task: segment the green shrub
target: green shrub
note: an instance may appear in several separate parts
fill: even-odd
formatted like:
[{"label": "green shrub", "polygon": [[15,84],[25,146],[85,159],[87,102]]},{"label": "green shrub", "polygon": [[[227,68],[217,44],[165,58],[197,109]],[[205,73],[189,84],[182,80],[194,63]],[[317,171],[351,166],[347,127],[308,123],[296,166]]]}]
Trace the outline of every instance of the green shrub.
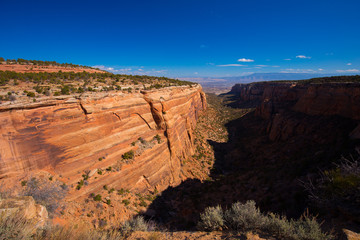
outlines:
[{"label": "green shrub", "polygon": [[135,151],[131,150],[127,152],[122,155],[122,157],[124,160],[133,159],[134,157],[134,152]]},{"label": "green shrub", "polygon": [[154,140],[157,140],[158,144],[162,143],[161,142],[161,138],[158,133],[155,137],[154,135]]},{"label": "green shrub", "polygon": [[84,181],[82,178],[78,183],[77,187],[75,188],[78,190],[82,189],[80,188],[84,185]]},{"label": "green shrub", "polygon": [[27,92],[27,96],[30,97],[35,97],[35,93],[33,92]]},{"label": "green shrub", "polygon": [[94,199],[92,200],[97,201],[101,201],[102,197],[100,194],[98,194],[92,198]]},{"label": "green shrub", "polygon": [[122,199],[122,203],[126,206],[127,206],[131,203],[130,202],[128,199],[124,199],[123,201]]},{"label": "green shrub", "polygon": [[118,190],[117,194],[119,195],[123,195],[126,191],[122,188],[119,190]]},{"label": "green shrub", "polygon": [[61,94],[64,95],[70,95],[70,86],[66,85],[62,87],[61,90]]},{"label": "green shrub", "polygon": [[139,205],[143,207],[147,207],[149,205],[142,199],[139,204]]}]

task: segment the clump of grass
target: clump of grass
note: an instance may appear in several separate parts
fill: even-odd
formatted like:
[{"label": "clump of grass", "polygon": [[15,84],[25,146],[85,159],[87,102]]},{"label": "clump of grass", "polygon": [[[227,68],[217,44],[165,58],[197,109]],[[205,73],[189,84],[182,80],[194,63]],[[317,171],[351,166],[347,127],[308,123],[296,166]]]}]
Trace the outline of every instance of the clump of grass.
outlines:
[{"label": "clump of grass", "polygon": [[320,172],[320,173],[317,179],[302,183],[307,191],[308,191],[311,202],[318,207],[326,209],[330,208],[333,209],[342,209],[352,215],[355,219],[360,220],[360,172],[360,151],[358,150],[357,156],[351,156],[347,158],[342,158],[339,164],[335,164],[335,168]]},{"label": "clump of grass", "polygon": [[6,212],[2,212],[0,215],[0,239],[30,239],[31,235],[35,232],[36,228],[36,223],[26,219],[16,214],[7,215]]}]

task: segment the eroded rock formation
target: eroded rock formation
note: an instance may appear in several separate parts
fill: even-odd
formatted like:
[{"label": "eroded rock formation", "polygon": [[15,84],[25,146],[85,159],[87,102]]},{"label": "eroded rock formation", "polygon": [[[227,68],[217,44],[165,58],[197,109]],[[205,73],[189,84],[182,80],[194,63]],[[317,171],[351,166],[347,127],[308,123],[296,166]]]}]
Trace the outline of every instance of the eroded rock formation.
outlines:
[{"label": "eroded rock formation", "polygon": [[[360,83],[334,83],[312,84],[261,82],[263,83],[243,84],[238,84],[233,87],[231,92],[237,94],[239,97],[238,103],[243,103],[247,101],[256,102],[259,104],[256,108],[256,115],[261,117],[270,121],[267,131],[269,132],[269,138],[272,140],[280,139],[285,140],[295,132],[301,133],[305,129],[299,129],[305,127],[299,123],[298,119],[294,119],[289,112],[293,112],[302,113],[311,116],[339,116],[357,121],[360,120]],[[360,125],[349,135],[353,138],[359,138],[360,134]]]},{"label": "eroded rock formation", "polygon": [[[41,170],[56,176],[58,180],[71,184],[75,184],[81,179],[83,174],[87,174],[91,179],[88,186],[75,194],[75,198],[101,188],[105,185],[118,188],[122,187],[133,190],[140,191],[151,189],[161,190],[167,187],[179,184],[184,178],[181,171],[181,159],[193,154],[193,132],[198,116],[206,107],[206,99],[200,85],[193,87],[173,87],[157,90],[128,94],[114,92],[110,93],[88,93],[76,96],[44,98],[32,103],[26,103],[22,102],[0,107],[0,178],[4,180],[9,179],[17,179]],[[135,159],[125,159],[121,156],[130,151],[135,151]],[[96,174],[101,168],[104,174]]]},{"label": "eroded rock formation", "polygon": [[41,205],[35,203],[34,199],[30,196],[24,196],[20,197],[14,197],[10,198],[0,199],[0,214],[5,214],[2,216],[10,216],[12,215],[17,217],[33,221],[36,227],[44,226],[48,218],[48,213],[45,207]]}]

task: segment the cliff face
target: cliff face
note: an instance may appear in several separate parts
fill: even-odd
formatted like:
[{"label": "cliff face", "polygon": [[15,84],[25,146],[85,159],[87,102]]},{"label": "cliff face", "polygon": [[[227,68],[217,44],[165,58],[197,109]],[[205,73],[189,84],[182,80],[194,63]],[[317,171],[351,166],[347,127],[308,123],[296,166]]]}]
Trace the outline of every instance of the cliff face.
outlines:
[{"label": "cliff face", "polygon": [[[296,132],[300,133],[306,129],[299,129],[304,128],[304,124],[298,122],[288,113],[302,113],[311,116],[338,116],[355,120],[356,121],[360,120],[360,84],[356,83],[337,83],[315,84],[279,83],[263,83],[265,82],[242,85],[238,84],[233,87],[231,93],[239,95],[239,103],[246,101],[254,101],[258,103],[255,114],[270,121],[267,129],[271,140],[281,139],[286,140],[288,137]],[[360,138],[360,125],[349,135],[353,138]]]},{"label": "cliff face", "polygon": [[[116,93],[87,93],[77,97],[45,98],[33,103],[19,103],[0,107],[0,179],[16,178],[44,170],[55,176],[68,184],[76,184],[86,174],[91,177],[95,175],[89,185],[82,191],[78,191],[75,197],[97,190],[106,184],[112,187],[132,189],[138,191],[153,189],[162,190],[168,186],[180,183],[183,178],[181,171],[181,159],[193,154],[193,139],[192,132],[199,114],[206,108],[206,98],[200,87],[176,87],[130,94]],[[135,153],[134,159],[124,159],[123,155],[131,150]],[[103,173],[98,175],[100,168]]]}]

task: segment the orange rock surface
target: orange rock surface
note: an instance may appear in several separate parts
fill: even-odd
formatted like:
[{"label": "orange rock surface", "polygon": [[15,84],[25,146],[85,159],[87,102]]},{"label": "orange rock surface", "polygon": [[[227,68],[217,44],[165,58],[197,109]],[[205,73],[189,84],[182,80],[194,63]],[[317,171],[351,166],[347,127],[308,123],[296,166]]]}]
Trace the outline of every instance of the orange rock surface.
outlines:
[{"label": "orange rock surface", "polygon": [[[75,184],[82,179],[83,174],[89,174],[88,184],[79,191],[74,188],[70,189],[70,198],[75,199],[100,189],[105,185],[116,188],[125,188],[139,192],[147,190],[160,190],[179,184],[184,178],[181,169],[181,159],[193,154],[193,130],[200,112],[206,108],[206,98],[199,84],[195,87],[173,87],[138,93],[126,94],[117,92],[101,93],[89,93],[73,96],[51,97],[39,99],[33,103],[26,102],[0,106],[0,179],[18,181],[39,171],[46,171],[68,185]],[[130,160],[123,159],[122,154],[132,150],[136,153],[134,159]],[[97,173],[100,168],[104,172],[101,176]],[[160,141],[156,140],[156,135],[160,136]]]}]

